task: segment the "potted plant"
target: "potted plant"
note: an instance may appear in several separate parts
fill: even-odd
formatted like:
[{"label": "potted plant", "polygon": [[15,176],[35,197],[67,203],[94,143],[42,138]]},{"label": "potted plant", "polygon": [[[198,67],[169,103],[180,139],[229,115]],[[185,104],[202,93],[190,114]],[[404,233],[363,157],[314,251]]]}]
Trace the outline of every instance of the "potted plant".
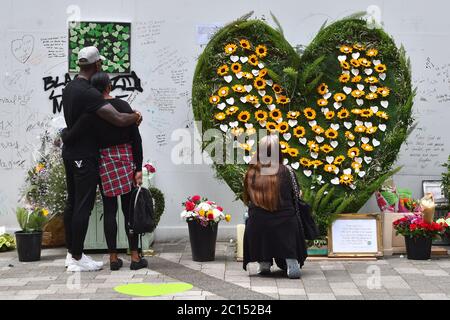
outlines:
[{"label": "potted plant", "polygon": [[204,198],[203,199],[198,195],[187,198],[187,201],[182,204],[185,209],[181,214],[181,218],[185,219],[188,224],[192,255],[193,260],[198,262],[211,261],[215,260],[215,250],[217,237],[218,223],[222,220],[229,222],[232,216],[224,214],[223,209],[214,202]]},{"label": "potted plant", "polygon": [[18,208],[16,212],[17,219],[22,231],[17,231],[15,234],[19,259],[19,261],[24,262],[39,261],[41,255],[42,233],[43,226],[47,223],[49,213],[47,209],[41,208],[28,209],[26,208]]},{"label": "potted plant", "polygon": [[443,236],[447,238],[447,240],[450,240],[450,211],[447,215],[447,216],[448,217],[439,219],[435,222],[445,225],[444,226]]},{"label": "potted plant", "polygon": [[417,260],[426,260],[430,259],[431,253],[432,240],[443,232],[446,224],[444,223],[431,222],[431,223],[425,221],[421,213],[414,213],[412,214],[408,214],[392,223],[397,235],[400,234],[404,236],[405,240],[406,250],[408,259]]}]

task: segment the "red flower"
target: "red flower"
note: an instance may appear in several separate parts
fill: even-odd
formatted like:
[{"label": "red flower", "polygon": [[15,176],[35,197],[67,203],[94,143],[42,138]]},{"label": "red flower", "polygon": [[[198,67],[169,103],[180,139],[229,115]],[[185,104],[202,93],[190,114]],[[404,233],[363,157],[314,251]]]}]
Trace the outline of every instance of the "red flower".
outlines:
[{"label": "red flower", "polygon": [[411,224],[410,227],[410,231],[415,231],[417,229],[417,225],[415,224]]},{"label": "red flower", "polygon": [[189,211],[193,211],[195,208],[195,203],[188,201],[187,203],[186,201],[185,207],[186,205],[186,210]]},{"label": "red flower", "polygon": [[214,220],[214,214],[212,213],[208,213],[207,218],[207,219],[211,221],[212,220]]},{"label": "red flower", "polygon": [[223,212],[223,208],[219,206],[217,206],[217,209],[222,212]]},{"label": "red flower", "polygon": [[191,201],[195,203],[201,200],[201,197],[198,195],[194,195],[191,200],[193,200]]},{"label": "red flower", "polygon": [[148,172],[153,173],[157,172],[156,171],[156,170],[151,164],[148,164],[144,165],[144,168],[146,168]]}]

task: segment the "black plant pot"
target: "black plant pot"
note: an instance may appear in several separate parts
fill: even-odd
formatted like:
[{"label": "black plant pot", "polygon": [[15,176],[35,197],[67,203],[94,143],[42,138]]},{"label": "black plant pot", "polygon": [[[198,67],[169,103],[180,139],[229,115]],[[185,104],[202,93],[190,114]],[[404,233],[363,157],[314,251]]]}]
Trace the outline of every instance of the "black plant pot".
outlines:
[{"label": "black plant pot", "polygon": [[201,225],[196,221],[188,221],[189,233],[193,261],[202,262],[211,261],[215,261],[215,253],[217,236],[218,224],[209,225],[205,227]]},{"label": "black plant pot", "polygon": [[41,256],[42,232],[25,233],[21,231],[15,233],[16,239],[16,243],[18,254],[19,261],[26,262],[39,261]]},{"label": "black plant pot", "polygon": [[405,237],[405,242],[407,254],[407,258],[411,260],[428,260],[431,256],[432,238],[420,237]]}]

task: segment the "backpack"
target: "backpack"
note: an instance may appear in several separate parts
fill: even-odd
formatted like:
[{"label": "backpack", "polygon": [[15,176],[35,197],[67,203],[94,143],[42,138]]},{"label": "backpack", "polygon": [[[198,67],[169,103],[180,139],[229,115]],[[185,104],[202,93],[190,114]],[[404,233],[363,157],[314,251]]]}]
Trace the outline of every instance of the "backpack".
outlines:
[{"label": "backpack", "polygon": [[130,233],[137,234],[141,234],[153,232],[156,227],[156,213],[154,209],[154,205],[153,198],[149,190],[140,186],[139,188],[132,191],[130,207],[129,222]]}]

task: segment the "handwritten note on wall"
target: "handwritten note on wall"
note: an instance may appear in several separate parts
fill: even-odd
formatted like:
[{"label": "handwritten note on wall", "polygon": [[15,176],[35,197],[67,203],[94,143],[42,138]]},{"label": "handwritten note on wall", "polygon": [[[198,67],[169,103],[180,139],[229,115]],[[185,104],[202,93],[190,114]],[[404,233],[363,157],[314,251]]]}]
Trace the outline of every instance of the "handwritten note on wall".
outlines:
[{"label": "handwritten note on wall", "polygon": [[164,20],[152,20],[150,21],[140,22],[136,22],[135,26],[136,32],[136,37],[137,41],[140,46],[146,46],[155,44],[158,38],[161,34],[161,29],[165,22]]},{"label": "handwritten note on wall", "polygon": [[63,58],[67,57],[67,51],[66,47],[67,43],[67,36],[54,36],[56,37],[41,38],[40,40],[43,46],[47,51],[47,56],[49,59],[58,58]]}]

